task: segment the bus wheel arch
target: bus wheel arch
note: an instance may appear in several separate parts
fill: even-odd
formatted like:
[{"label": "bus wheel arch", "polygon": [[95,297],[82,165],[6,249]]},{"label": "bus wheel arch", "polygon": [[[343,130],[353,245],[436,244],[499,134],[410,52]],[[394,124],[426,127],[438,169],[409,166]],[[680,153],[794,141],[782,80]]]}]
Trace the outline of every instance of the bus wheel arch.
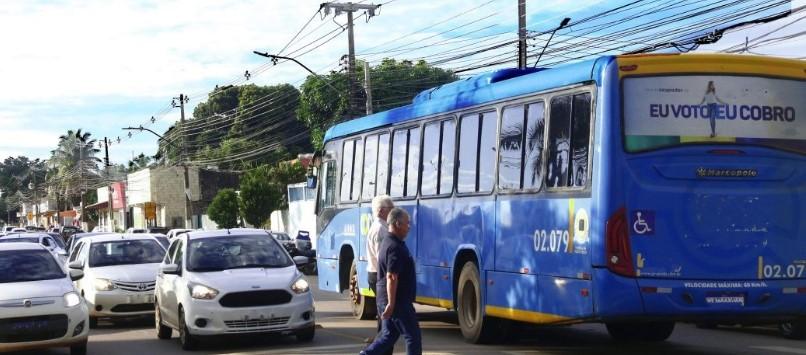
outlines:
[{"label": "bus wheel arch", "polygon": [[463,250],[457,256],[454,271],[454,303],[463,337],[468,343],[480,344],[491,343],[504,340],[503,336],[507,334],[509,322],[507,321],[488,316],[485,313],[483,298],[483,286],[477,257],[472,250]]},{"label": "bus wheel arch", "polygon": [[339,293],[349,289],[350,273],[351,266],[354,261],[354,253],[350,245],[343,245],[340,250],[339,259]]}]

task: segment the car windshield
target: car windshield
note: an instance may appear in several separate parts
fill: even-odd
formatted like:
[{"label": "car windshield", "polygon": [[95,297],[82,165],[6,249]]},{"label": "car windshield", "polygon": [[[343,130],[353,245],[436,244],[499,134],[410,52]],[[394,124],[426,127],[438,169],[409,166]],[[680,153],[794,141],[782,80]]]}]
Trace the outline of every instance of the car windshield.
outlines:
[{"label": "car windshield", "polygon": [[239,268],[280,268],[290,266],[294,264],[287,255],[284,249],[274,240],[263,235],[248,235],[244,236],[226,236],[191,240],[188,250],[188,270],[201,272],[208,271],[218,271]]},{"label": "car windshield", "polygon": [[60,235],[57,234],[55,235],[50,234],[52,238],[58,246],[63,249],[66,249],[66,246],[63,239],[62,239]]},{"label": "car windshield", "polygon": [[98,267],[116,265],[157,263],[161,262],[164,257],[165,251],[155,240],[122,240],[116,241],[93,243],[90,250],[89,265],[92,267]]},{"label": "car windshield", "polygon": [[0,243],[13,243],[17,242],[26,243],[40,243],[40,242],[38,237],[23,237],[21,238],[0,238]]},{"label": "car windshield", "polygon": [[164,236],[156,236],[155,238],[166,250],[169,246],[170,242],[168,238]]},{"label": "car windshield", "polygon": [[0,283],[22,282],[44,280],[59,279],[67,276],[50,253],[44,250],[6,250],[0,252]]}]

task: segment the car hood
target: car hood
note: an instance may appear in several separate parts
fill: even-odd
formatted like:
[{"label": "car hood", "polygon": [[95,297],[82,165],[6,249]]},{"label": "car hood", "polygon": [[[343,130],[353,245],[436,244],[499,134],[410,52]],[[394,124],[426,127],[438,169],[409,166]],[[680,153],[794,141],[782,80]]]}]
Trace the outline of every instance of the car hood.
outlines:
[{"label": "car hood", "polygon": [[155,281],[160,263],[151,263],[149,264],[132,264],[108,266],[92,268],[91,273],[91,277],[97,278],[101,278],[118,281],[129,282],[138,282]]},{"label": "car hood", "polygon": [[74,291],[72,283],[66,278],[57,279],[0,284],[0,301],[20,299],[56,297],[60,297],[69,292]]},{"label": "car hood", "polygon": [[265,268],[234,269],[214,272],[201,272],[195,273],[191,280],[216,289],[222,293],[262,289],[287,289],[292,282],[300,275],[295,266],[290,266],[283,268]]}]

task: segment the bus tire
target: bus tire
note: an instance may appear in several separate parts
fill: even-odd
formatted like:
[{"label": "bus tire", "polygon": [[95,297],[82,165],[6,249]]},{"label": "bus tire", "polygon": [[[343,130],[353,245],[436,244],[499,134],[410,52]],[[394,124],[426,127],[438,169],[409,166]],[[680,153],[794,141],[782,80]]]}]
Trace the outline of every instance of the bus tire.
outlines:
[{"label": "bus tire", "polygon": [[643,341],[656,342],[665,341],[673,333],[675,322],[644,322],[642,323],[606,323],[606,327],[611,337],[619,341]]},{"label": "bus tire", "polygon": [[350,268],[349,279],[349,286],[350,298],[349,300],[351,304],[352,313],[355,318],[361,320],[369,320],[375,318],[377,311],[376,312],[375,298],[361,295],[358,282],[357,265],[354,260]]},{"label": "bus tire", "polygon": [[467,342],[475,344],[489,344],[497,339],[501,340],[503,339],[497,338],[505,332],[504,327],[509,322],[504,322],[492,317],[486,316],[481,302],[481,283],[478,269],[474,262],[468,262],[462,267],[457,286],[457,312],[459,323],[463,336]]},{"label": "bus tire", "polygon": [[791,339],[801,340],[806,339],[806,319],[800,319],[789,322],[780,323],[778,327],[781,334],[785,337]]}]

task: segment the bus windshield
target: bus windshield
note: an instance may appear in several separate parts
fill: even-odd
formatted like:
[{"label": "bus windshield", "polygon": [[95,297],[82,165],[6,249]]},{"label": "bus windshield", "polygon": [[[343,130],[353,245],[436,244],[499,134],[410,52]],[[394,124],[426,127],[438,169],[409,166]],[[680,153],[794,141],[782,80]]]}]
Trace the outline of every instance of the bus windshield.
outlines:
[{"label": "bus windshield", "polygon": [[732,144],[761,146],[806,154],[806,90],[806,81],[734,75],[678,75],[674,76],[630,77],[623,79],[623,108],[625,148],[626,152],[637,152],[690,144]]}]

